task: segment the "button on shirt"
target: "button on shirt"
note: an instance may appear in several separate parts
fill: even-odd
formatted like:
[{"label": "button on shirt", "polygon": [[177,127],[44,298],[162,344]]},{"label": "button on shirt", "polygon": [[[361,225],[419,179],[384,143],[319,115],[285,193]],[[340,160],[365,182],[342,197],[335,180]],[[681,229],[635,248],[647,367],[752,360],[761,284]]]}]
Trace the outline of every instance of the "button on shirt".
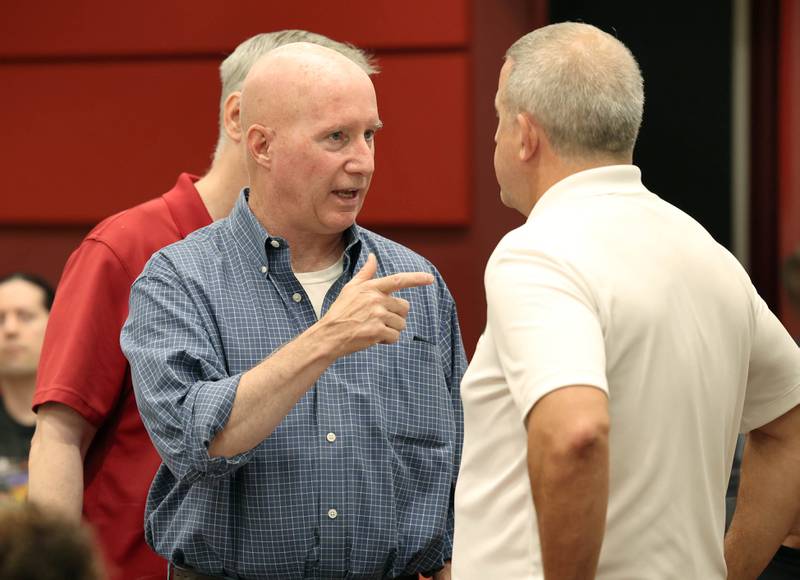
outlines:
[{"label": "button on shirt", "polygon": [[291,268],[290,248],[284,239],[270,237],[248,208],[246,189],[230,216],[155,254],[131,290],[130,314],[120,340],[131,365],[137,401],[146,426],[163,460],[151,487],[146,510],[145,532],[148,543],[163,557],[205,573],[242,578],[385,578],[437,569],[450,557],[452,542],[452,492],[460,459],[462,420],[458,386],[466,364],[453,298],[433,265],[412,251],[355,225],[347,231],[343,274],[325,295],[323,315],[371,251],[378,257],[378,277],[404,271],[426,271],[435,275],[434,285],[395,292],[412,304],[405,329],[394,345],[377,345],[339,359],[330,366],[269,437],[253,449],[233,457],[209,457],[208,446],[229,418],[240,376],[318,320]]}]

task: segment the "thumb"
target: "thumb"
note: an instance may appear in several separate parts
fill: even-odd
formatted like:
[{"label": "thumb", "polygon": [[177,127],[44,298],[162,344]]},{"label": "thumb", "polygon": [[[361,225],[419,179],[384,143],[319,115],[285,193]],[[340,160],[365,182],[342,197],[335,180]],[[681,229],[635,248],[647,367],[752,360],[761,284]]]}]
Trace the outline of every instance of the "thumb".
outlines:
[{"label": "thumb", "polygon": [[362,267],[354,276],[351,281],[355,283],[365,282],[373,278],[377,270],[377,260],[374,254],[370,253],[366,261]]}]

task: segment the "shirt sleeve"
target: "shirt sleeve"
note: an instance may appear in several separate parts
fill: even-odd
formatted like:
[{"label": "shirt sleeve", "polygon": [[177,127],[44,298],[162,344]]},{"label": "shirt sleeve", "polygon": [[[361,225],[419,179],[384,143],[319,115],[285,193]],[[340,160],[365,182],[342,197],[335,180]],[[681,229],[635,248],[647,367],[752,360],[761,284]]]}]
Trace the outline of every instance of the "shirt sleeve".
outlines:
[{"label": "shirt sleeve", "polygon": [[132,288],[130,300],[130,313],[121,335],[122,349],[130,362],[136,400],[145,426],[164,463],[178,479],[191,481],[204,477],[223,477],[250,461],[253,450],[231,457],[211,457],[208,452],[209,445],[215,436],[226,424],[231,412],[241,374],[228,376],[221,344],[211,338],[199,308],[165,258],[157,253]]},{"label": "shirt sleeve", "polygon": [[800,351],[796,343],[754,289],[754,331],[741,426],[742,433],[762,426],[787,412],[800,402]]},{"label": "shirt sleeve", "polygon": [[463,345],[455,303],[444,283],[442,281],[443,304],[441,316],[441,331],[439,345],[446,383],[451,395],[456,431],[454,435],[454,454],[452,482],[448,513],[445,555],[446,560],[451,560],[454,528],[454,499],[455,487],[461,460],[464,427],[463,418],[463,411],[460,394],[460,384],[467,365],[467,360]]},{"label": "shirt sleeve", "polygon": [[498,247],[489,262],[485,276],[488,309],[487,320],[497,345],[498,356],[513,398],[523,420],[541,397],[557,389],[573,385],[589,385],[608,392],[604,338],[598,311],[591,289],[584,278],[564,260],[508,236]]},{"label": "shirt sleeve", "polygon": [[114,253],[104,243],[87,238],[70,257],[65,267],[50,314],[37,375],[37,385],[33,402],[34,411],[44,403],[57,402],[71,407],[95,427],[99,427],[113,410],[123,391],[128,365],[119,345],[118,337],[128,311],[128,298],[132,278]]}]

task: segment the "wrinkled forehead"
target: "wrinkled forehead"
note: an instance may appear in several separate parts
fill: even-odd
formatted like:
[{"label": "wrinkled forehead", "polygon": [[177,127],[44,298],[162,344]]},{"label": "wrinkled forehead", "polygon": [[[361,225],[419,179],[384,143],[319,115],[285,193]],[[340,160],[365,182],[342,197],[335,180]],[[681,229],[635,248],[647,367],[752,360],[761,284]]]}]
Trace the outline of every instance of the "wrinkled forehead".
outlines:
[{"label": "wrinkled forehead", "polygon": [[353,63],[337,54],[333,59],[326,54],[296,55],[290,52],[264,61],[261,71],[257,71],[258,76],[246,85],[243,97],[243,107],[257,119],[272,125],[281,125],[295,121],[334,116],[346,109],[349,115],[377,116],[377,101],[374,88],[368,75]]},{"label": "wrinkled forehead", "polygon": [[375,128],[380,122],[376,95],[370,79],[345,79],[337,80],[326,79],[303,87],[294,94],[293,98],[286,102],[287,114],[281,119],[276,119],[276,126],[302,124],[318,130],[339,127]]},{"label": "wrinkled forehead", "polygon": [[370,79],[365,76],[346,79],[326,79],[310,87],[302,97],[309,110],[323,110],[334,114],[338,108],[347,109],[350,114],[377,115],[377,98],[375,90]]}]

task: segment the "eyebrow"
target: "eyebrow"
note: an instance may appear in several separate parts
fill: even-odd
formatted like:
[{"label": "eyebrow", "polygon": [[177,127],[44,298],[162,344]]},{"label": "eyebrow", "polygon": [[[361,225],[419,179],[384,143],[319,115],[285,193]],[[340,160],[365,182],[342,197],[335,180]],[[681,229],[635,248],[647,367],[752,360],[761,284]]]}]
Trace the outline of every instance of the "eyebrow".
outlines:
[{"label": "eyebrow", "polygon": [[[321,131],[321,134],[327,134],[338,131],[348,130],[353,126],[346,123],[339,125],[333,125],[326,128]],[[372,126],[372,130],[377,131],[383,128],[385,126],[381,120],[377,120]]]}]

